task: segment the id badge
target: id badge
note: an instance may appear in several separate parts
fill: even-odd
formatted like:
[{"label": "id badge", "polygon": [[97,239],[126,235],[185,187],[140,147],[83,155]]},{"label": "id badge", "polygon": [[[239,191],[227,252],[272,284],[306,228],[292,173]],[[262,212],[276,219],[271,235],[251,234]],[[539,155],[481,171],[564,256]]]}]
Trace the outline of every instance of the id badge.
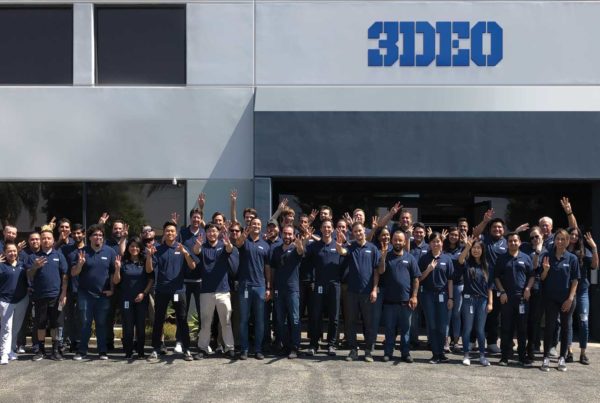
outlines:
[{"label": "id badge", "polygon": [[470,314],[474,314],[473,304],[472,306],[471,304],[469,308]]},{"label": "id badge", "polygon": [[173,298],[174,298],[174,302],[178,302],[179,300],[179,295],[176,293]]},{"label": "id badge", "polygon": [[444,294],[440,293],[438,296],[439,300],[439,302],[443,303],[444,301]]},{"label": "id badge", "polygon": [[469,299],[470,298],[470,294],[465,294],[462,296],[466,299]]},{"label": "id badge", "polygon": [[424,288],[422,285],[420,288],[420,289],[421,294],[424,290]]},{"label": "id badge", "polygon": [[322,286],[318,286],[317,290],[318,292],[318,294],[323,294],[323,288]]},{"label": "id badge", "polygon": [[244,298],[247,299],[249,298],[249,294],[247,289],[245,290],[244,291]]},{"label": "id badge", "polygon": [[519,314],[525,314],[525,305],[524,303],[520,303],[519,306]]},{"label": "id badge", "polygon": [[499,299],[501,295],[501,292],[499,291],[497,291],[496,294]]},{"label": "id badge", "polygon": [[129,301],[124,301],[124,309],[129,309]]},{"label": "id badge", "polygon": [[278,297],[278,290],[275,290],[274,293],[275,297]]}]

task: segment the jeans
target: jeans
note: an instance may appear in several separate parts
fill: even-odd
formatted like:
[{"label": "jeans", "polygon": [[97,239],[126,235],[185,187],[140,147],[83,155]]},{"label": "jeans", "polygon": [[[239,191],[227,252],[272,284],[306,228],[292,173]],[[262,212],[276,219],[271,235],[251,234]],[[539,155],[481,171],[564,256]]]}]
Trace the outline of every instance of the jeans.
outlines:
[{"label": "jeans", "polygon": [[246,285],[242,283],[239,290],[240,312],[240,344],[242,352],[248,352],[249,347],[248,334],[250,316],[252,312],[254,316],[254,330],[255,334],[254,343],[255,353],[262,353],[262,343],[264,335],[264,319],[265,297],[265,287]]},{"label": "jeans", "polygon": [[456,341],[461,335],[461,309],[463,301],[463,294],[464,284],[454,284],[453,288],[454,292],[453,295],[454,299],[454,303],[450,318],[449,325],[446,329],[446,338],[449,334],[450,328],[452,331],[451,335]]},{"label": "jeans", "polygon": [[231,301],[229,292],[219,292],[217,293],[200,293],[201,319],[201,328],[198,337],[198,348],[207,353],[211,351],[210,347],[211,325],[215,309],[216,307],[219,322],[223,339],[224,349],[224,353],[234,349],[234,345],[233,334],[231,324],[231,316],[232,310],[231,305]]},{"label": "jeans", "polygon": [[485,297],[469,296],[469,298],[464,297],[461,309],[463,333],[462,334],[463,350],[464,354],[468,354],[470,351],[470,338],[473,327],[477,336],[478,346],[480,354],[485,354],[485,326],[487,314],[487,303],[488,299]]},{"label": "jeans", "polygon": [[[381,322],[382,315],[383,309],[384,289],[380,287],[378,291],[377,298],[374,304],[372,304],[373,314],[372,321],[372,325],[373,345],[367,348],[374,349]],[[385,327],[385,316],[383,316],[384,325]]]},{"label": "jeans", "polygon": [[82,326],[80,339],[80,343],[78,347],[78,352],[83,355],[87,354],[89,341],[91,334],[91,329],[92,321],[95,321],[98,350],[99,353],[107,353],[106,341],[107,327],[107,320],[110,307],[110,299],[103,295],[97,297],[93,296],[85,291],[81,290],[78,295],[78,306],[80,315],[80,319]]},{"label": "jeans", "polygon": [[[308,320],[311,318],[313,309],[312,302],[313,283],[309,280],[301,280],[300,282],[299,307],[300,321],[303,317],[306,312]],[[309,332],[308,337],[311,338],[311,330],[309,325],[308,332]]]},{"label": "jeans", "polygon": [[347,293],[347,309],[348,331],[347,340],[350,350],[357,350],[357,325],[359,314],[359,312],[362,317],[365,334],[365,342],[367,350],[369,352],[374,340],[372,329],[372,320],[373,310],[369,294],[360,294],[349,291]]},{"label": "jeans", "polygon": [[557,326],[557,322],[556,318],[560,315],[560,357],[565,357],[568,349],[568,341],[569,329],[572,328],[572,315],[575,310],[577,304],[576,300],[574,300],[568,312],[562,312],[561,308],[564,301],[557,301],[546,296],[543,296],[543,303],[545,310],[544,348],[544,358],[548,357],[553,341],[555,330]]},{"label": "jeans", "polygon": [[148,305],[148,296],[145,296],[141,302],[137,303],[134,302],[134,298],[128,299],[123,299],[121,303],[121,310],[123,330],[123,346],[126,355],[132,355],[134,348],[134,332],[137,340],[136,349],[138,354],[143,355],[145,342],[145,322]]},{"label": "jeans", "polygon": [[410,354],[410,325],[412,313],[413,311],[409,308],[408,303],[389,304],[383,303],[383,313],[385,329],[384,355],[391,357],[393,354],[396,336],[399,331],[401,342],[401,353],[404,358]]},{"label": "jeans", "polygon": [[[155,350],[159,350],[161,346],[161,336],[163,332],[164,323],[166,318],[167,309],[169,302],[173,301],[173,305],[176,316],[177,329],[180,329],[181,341],[184,351],[189,350],[190,342],[189,326],[187,320],[187,314],[185,292],[182,291],[174,294],[168,293],[162,293],[156,292],[155,297],[155,315],[152,333],[152,345]],[[175,301],[175,295],[177,295],[177,301]]]},{"label": "jeans", "polygon": [[275,291],[275,295],[274,299],[277,318],[277,324],[278,332],[282,340],[283,346],[291,350],[298,350],[300,346],[300,315],[299,311],[300,301],[300,297],[299,292],[285,291]]},{"label": "jeans", "polygon": [[117,311],[121,313],[121,290],[119,285],[116,285],[114,289],[113,295],[109,298],[110,302],[109,312],[107,317],[106,338],[108,344],[114,347],[114,327],[117,315]]},{"label": "jeans", "polygon": [[[589,291],[590,290],[586,289],[581,292],[578,292],[576,296],[576,302],[577,306],[575,311],[578,316],[579,322],[579,345],[581,349],[586,349],[589,336]],[[571,325],[569,328],[568,345],[571,346],[573,338],[573,331]]]},{"label": "jeans", "polygon": [[333,283],[331,282],[324,285],[316,285],[312,295],[313,301],[313,308],[311,322],[311,326],[313,329],[311,333],[310,346],[317,349],[319,336],[322,332],[322,317],[324,304],[327,308],[328,323],[327,336],[327,343],[328,347],[334,347],[336,341],[338,328],[340,308],[341,288],[340,283]]},{"label": "jeans", "polygon": [[501,306],[502,321],[501,322],[501,358],[507,360],[512,358],[513,352],[513,338],[515,327],[517,331],[518,351],[519,361],[523,362],[525,357],[527,334],[527,328],[528,302],[520,297],[511,296],[506,303]]},{"label": "jeans", "polygon": [[438,292],[425,290],[421,292],[421,299],[427,323],[428,337],[432,352],[434,356],[439,356],[443,354],[443,349],[445,340],[445,333],[449,317],[449,311],[447,305],[448,297],[446,291]]},{"label": "jeans", "polygon": [[78,294],[72,293],[67,296],[67,302],[64,308],[65,312],[65,325],[64,325],[66,336],[70,341],[72,347],[75,346],[79,343],[80,335],[80,331],[82,327],[79,314],[78,307]]},{"label": "jeans", "polygon": [[498,327],[501,310],[501,305],[499,297],[497,291],[493,289],[493,307],[492,312],[488,313],[485,327],[487,338],[487,342],[488,346],[493,344],[497,344],[498,338]]},{"label": "jeans", "polygon": [[533,290],[529,300],[529,312],[527,320],[527,355],[529,359],[533,359],[535,348],[540,345],[541,321],[543,311],[542,298],[541,292],[538,290]]}]

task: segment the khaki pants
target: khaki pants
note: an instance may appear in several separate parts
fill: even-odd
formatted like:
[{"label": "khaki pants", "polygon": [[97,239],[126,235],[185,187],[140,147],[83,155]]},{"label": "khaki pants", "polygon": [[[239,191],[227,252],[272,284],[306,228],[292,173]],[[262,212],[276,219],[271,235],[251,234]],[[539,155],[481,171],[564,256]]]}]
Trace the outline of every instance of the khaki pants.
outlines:
[{"label": "khaki pants", "polygon": [[229,291],[225,293],[200,293],[200,313],[201,329],[198,338],[198,345],[199,349],[207,353],[212,352],[209,345],[210,341],[211,324],[215,308],[216,307],[219,319],[220,326],[224,344],[224,352],[234,349],[234,342],[231,321],[231,317],[232,309]]}]

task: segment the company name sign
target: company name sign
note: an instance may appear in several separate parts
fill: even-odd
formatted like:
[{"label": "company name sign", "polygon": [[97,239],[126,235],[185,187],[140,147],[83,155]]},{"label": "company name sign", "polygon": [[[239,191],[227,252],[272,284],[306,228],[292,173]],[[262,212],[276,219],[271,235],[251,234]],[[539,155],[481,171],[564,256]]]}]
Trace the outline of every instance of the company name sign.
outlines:
[{"label": "company name sign", "polygon": [[[472,25],[466,21],[440,21],[433,24],[425,21],[377,21],[372,24],[368,30],[368,39],[375,41],[375,47],[368,50],[368,66],[377,67],[388,67],[396,65],[403,67],[409,67],[413,66],[422,67],[429,66],[433,63],[437,66],[444,67],[473,65],[482,67],[486,66],[491,67],[498,65],[503,57],[503,29],[496,21],[479,21]],[[418,38],[422,43],[422,50],[416,51]]]}]

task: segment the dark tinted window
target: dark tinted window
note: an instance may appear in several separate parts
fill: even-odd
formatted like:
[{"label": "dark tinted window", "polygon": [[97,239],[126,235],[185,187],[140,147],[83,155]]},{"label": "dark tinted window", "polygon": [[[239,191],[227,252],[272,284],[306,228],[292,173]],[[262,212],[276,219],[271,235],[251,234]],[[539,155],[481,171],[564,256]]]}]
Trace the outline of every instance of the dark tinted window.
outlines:
[{"label": "dark tinted window", "polygon": [[97,80],[99,84],[149,84],[186,85],[186,15],[184,6],[130,7],[98,6],[96,10],[96,36]]},{"label": "dark tinted window", "polygon": [[0,7],[0,84],[38,85],[43,84],[73,84],[73,18],[72,7]]}]

